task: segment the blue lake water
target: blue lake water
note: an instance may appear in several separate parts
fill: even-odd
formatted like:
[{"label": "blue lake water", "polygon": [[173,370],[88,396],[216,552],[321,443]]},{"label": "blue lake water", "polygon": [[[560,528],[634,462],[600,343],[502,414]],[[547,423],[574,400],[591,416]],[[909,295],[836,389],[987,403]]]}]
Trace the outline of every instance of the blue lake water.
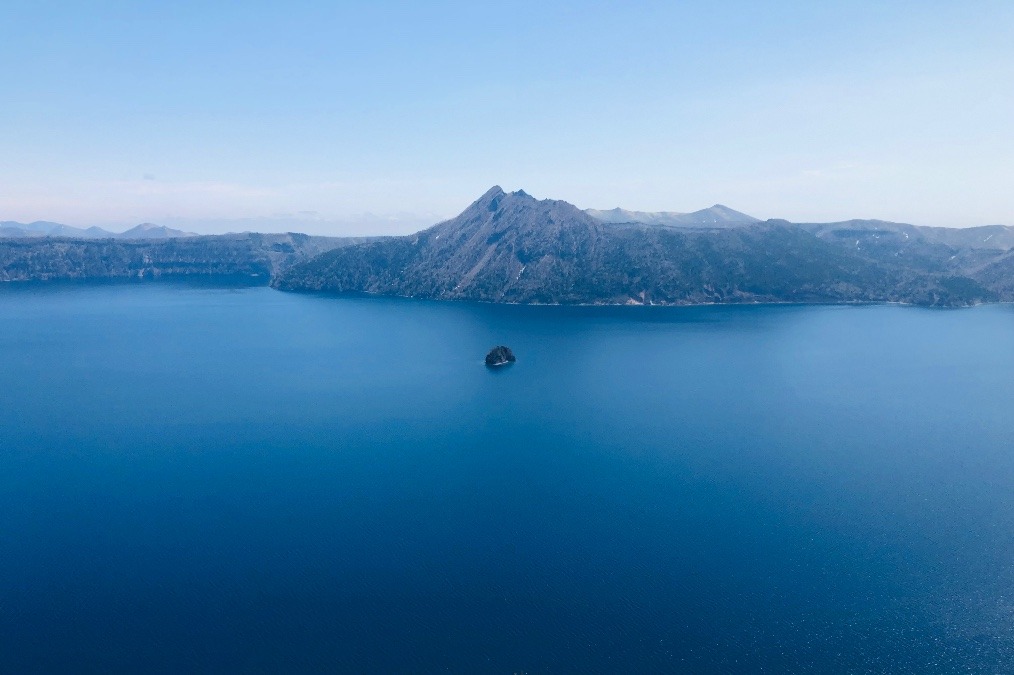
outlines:
[{"label": "blue lake water", "polygon": [[[107,672],[257,671],[434,672],[1011,672],[1014,659],[1014,308],[1005,305],[946,311],[899,307],[766,306],[682,308],[517,307],[284,294],[268,289],[141,284],[0,287],[0,671]],[[483,355],[498,342],[513,347],[519,362],[501,371],[483,367]]]}]

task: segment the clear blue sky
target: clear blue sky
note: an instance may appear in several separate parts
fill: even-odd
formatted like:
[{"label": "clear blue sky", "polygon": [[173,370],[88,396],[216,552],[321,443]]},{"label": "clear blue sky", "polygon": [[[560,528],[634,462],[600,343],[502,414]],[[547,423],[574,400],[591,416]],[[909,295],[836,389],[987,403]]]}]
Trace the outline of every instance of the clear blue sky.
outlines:
[{"label": "clear blue sky", "polygon": [[349,233],[402,231],[455,214],[494,183],[586,207],[689,211],[720,202],[760,217],[818,220],[873,217],[935,225],[1014,224],[1014,1],[985,2],[424,2],[4,2],[0,3],[0,220],[49,220],[120,227],[147,220],[210,231],[298,223],[304,230]]}]

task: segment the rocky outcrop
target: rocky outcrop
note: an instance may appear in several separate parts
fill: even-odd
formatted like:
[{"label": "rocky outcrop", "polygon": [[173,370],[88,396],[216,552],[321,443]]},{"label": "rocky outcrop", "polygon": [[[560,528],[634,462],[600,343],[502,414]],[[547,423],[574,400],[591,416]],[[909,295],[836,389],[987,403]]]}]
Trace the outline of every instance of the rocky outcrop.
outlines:
[{"label": "rocky outcrop", "polygon": [[502,366],[516,361],[516,358],[511,349],[508,347],[501,345],[493,348],[485,357],[485,365],[493,367]]}]

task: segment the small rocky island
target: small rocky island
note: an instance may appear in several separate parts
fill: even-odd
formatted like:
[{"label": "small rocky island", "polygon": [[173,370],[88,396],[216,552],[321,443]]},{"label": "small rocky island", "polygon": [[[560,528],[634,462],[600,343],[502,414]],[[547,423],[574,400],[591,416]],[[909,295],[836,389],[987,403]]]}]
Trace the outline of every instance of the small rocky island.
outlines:
[{"label": "small rocky island", "polygon": [[502,366],[516,361],[515,356],[509,347],[500,345],[493,348],[485,357],[485,365],[493,367]]}]

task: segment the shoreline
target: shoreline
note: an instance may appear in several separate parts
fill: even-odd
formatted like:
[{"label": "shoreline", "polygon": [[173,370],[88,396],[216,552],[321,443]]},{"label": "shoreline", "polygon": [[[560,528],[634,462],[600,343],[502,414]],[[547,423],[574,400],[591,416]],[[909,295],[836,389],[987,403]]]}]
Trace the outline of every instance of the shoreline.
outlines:
[{"label": "shoreline", "polygon": [[61,286],[80,287],[91,285],[139,285],[162,284],[173,286],[190,286],[236,288],[250,288],[265,287],[278,292],[300,295],[340,298],[395,299],[429,302],[472,304],[495,306],[528,307],[676,308],[711,307],[784,306],[866,306],[891,305],[945,310],[970,308],[988,305],[1014,305],[1012,299],[959,304],[929,304],[898,300],[780,300],[772,299],[723,302],[607,302],[603,301],[583,302],[528,302],[498,301],[469,298],[442,298],[359,291],[335,291],[312,289],[289,289],[276,286],[271,278],[265,275],[235,275],[165,274],[152,276],[64,277],[41,279],[0,279],[0,288],[46,288],[56,290]]}]

